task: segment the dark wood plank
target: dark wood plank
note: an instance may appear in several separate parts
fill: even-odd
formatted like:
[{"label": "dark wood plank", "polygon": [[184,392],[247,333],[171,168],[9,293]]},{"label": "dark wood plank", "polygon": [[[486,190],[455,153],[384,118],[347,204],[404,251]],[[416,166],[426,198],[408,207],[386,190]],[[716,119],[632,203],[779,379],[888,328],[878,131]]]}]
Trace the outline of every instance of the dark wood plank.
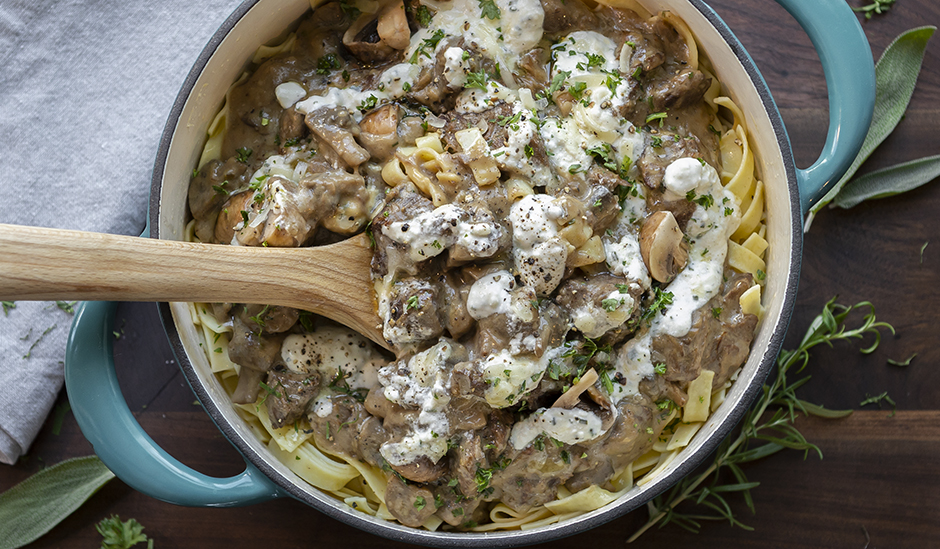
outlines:
[{"label": "dark wood plank", "polygon": [[[746,467],[749,478],[762,483],[754,492],[757,515],[752,517],[739,500],[740,519],[757,529],[752,533],[720,523],[706,525],[697,537],[673,527],[649,531],[634,547],[835,547],[935,546],[940,535],[940,479],[936,456],[940,454],[940,372],[939,325],[936,312],[940,307],[940,186],[934,184],[902,196],[864,204],[848,211],[822,211],[806,237],[800,290],[787,345],[792,347],[826,300],[838,294],[842,303],[872,300],[880,318],[897,327],[896,338],[886,333],[879,351],[863,356],[850,344],[816,350],[807,373],[814,377],[801,391],[802,398],[834,408],[857,408],[867,395],[886,391],[898,404],[898,414],[868,408],[842,421],[800,420],[800,429],[823,450],[824,460],[788,451]],[[116,479],[34,546],[39,547],[96,547],[100,539],[93,525],[111,513],[140,520],[159,547],[305,546],[404,547],[354,530],[290,499],[235,509],[190,509],[164,504],[134,491]],[[152,305],[128,304],[120,306],[115,330],[124,334],[115,343],[120,380],[131,407],[149,433],[173,455],[203,473],[227,477],[244,469],[243,460],[196,405],[168,347]],[[809,166],[823,145],[828,115],[822,69],[808,39],[784,10],[769,0],[714,0],[710,3],[727,21],[758,63],[774,94],[787,125],[798,165]],[[924,70],[906,118],[863,168],[861,172],[940,152],[940,39],[934,39],[927,51]],[[0,491],[47,465],[93,451],[68,413],[57,436],[48,422],[25,460],[12,467],[0,467]],[[876,57],[903,29],[940,22],[940,4],[932,0],[903,0],[887,14],[863,23]],[[586,533],[541,547],[618,546],[647,519],[642,510]],[[907,369],[886,365],[887,358],[903,359],[916,352],[917,356]],[[929,241],[921,262],[920,248]]]},{"label": "dark wood plank", "polygon": [[[805,460],[801,452],[785,452],[746,468],[750,480],[762,482],[754,492],[757,514],[752,517],[740,500],[735,503],[742,520],[757,531],[750,533],[721,523],[707,524],[698,536],[673,527],[647,532],[632,547],[694,547],[706,540],[709,545],[733,544],[738,547],[863,547],[865,527],[875,546],[902,538],[907,546],[927,546],[940,537],[940,522],[929,519],[940,515],[940,472],[935,465],[940,448],[940,411],[900,411],[892,416],[886,411],[860,411],[842,420],[801,419],[797,424],[806,437],[820,446],[825,459],[811,455]],[[405,547],[347,527],[293,500],[280,500],[243,508],[223,509],[195,509],[178,507],[153,500],[114,480],[77,512],[33,546],[40,548],[73,545],[94,546],[97,535],[92,524],[112,514],[138,518],[160,545],[187,548],[243,546],[275,541],[280,545],[292,546],[307,543],[313,531],[319,539],[346,543],[358,547]],[[148,433],[175,433],[163,441],[166,449],[189,465],[208,474],[229,475],[243,468],[240,457],[233,452],[205,415],[198,411],[172,412],[144,411],[137,416]],[[621,543],[646,520],[645,511],[638,511],[580,536],[536,546],[549,548],[581,547],[586,542]],[[66,423],[58,440],[40,439],[36,449],[39,454],[52,442],[79,440],[75,425]]]}]

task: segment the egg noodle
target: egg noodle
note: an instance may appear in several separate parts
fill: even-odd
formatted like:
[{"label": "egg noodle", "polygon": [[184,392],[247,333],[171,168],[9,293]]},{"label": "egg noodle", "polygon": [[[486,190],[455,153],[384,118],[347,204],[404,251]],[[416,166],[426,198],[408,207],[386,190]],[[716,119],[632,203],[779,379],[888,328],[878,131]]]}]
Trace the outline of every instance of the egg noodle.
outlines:
[{"label": "egg noodle", "polygon": [[[707,58],[699,53],[692,33],[682,21],[667,11],[665,18],[688,43],[690,65],[711,77],[712,85],[703,97],[715,115],[712,124],[720,134],[720,183],[738,199],[740,222],[728,241],[727,265],[741,273],[750,273],[756,282],[740,298],[741,312],[761,316],[761,291],[766,267],[763,258],[768,246],[765,236],[763,183],[756,177],[754,154],[748,143],[748,127],[740,109],[730,97],[724,96]],[[687,405],[672,411],[665,423],[680,418],[672,432],[663,431],[648,452],[640,456],[610,480],[611,490],[594,485],[573,494],[562,485],[555,500],[520,514],[501,502],[489,510],[489,522],[466,529],[477,532],[536,528],[562,521],[602,507],[612,502],[635,486],[643,486],[661,474],[690,442],[712,412],[722,404],[732,381],[712,391],[713,371],[705,370],[689,385]],[[389,473],[356,459],[318,447],[306,417],[289,426],[275,428],[270,421],[266,404],[267,393],[262,392],[255,403],[235,405],[241,418],[275,457],[303,480],[357,510],[382,519],[396,520],[384,504]],[[433,127],[425,136],[417,139],[414,147],[403,148],[380,170],[384,182],[392,187],[411,182],[438,207],[448,202],[441,186],[458,176]],[[189,309],[192,321],[202,332],[202,347],[214,374],[230,396],[235,390],[241,367],[229,358],[229,343],[233,329],[231,323],[221,324],[207,304],[191,303]],[[245,72],[226,94],[226,102],[210,125],[199,167],[219,157],[229,115],[228,102],[233,88],[250,76]],[[497,183],[500,172],[491,156],[481,155],[469,165],[480,186]],[[583,265],[595,262],[605,251],[597,236],[576,247]],[[254,59],[255,64],[291,48],[296,38],[292,33],[281,45],[260,47]],[[506,184],[510,201],[532,194],[533,188],[523,179],[513,178]],[[613,4],[649,15],[641,6],[627,0]],[[443,522],[433,514],[422,526],[435,531]],[[191,241],[198,241],[191,221],[184,236]],[[274,170],[292,176],[291,168],[274,166]],[[474,143],[468,142],[464,148],[471,149]]]}]

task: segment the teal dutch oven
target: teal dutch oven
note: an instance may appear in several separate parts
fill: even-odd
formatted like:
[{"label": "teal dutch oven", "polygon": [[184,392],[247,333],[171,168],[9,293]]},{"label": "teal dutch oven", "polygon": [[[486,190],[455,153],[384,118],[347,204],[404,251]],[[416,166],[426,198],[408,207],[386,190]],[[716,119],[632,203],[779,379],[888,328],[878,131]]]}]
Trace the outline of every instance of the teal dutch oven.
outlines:
[{"label": "teal dutch oven", "polygon": [[[634,510],[668,489],[702,462],[730,432],[756,398],[782,344],[795,301],[801,261],[803,216],[837,181],[857,155],[871,120],[875,91],[873,62],[869,45],[856,17],[844,0],[775,0],[798,20],[820,55],[828,89],[830,119],[824,151],[809,169],[796,169],[788,136],[769,89],[751,57],[721,18],[701,0],[640,0],[651,13],[669,9],[687,23],[712,62],[724,89],[744,111],[759,172],[765,182],[768,250],[764,302],[765,311],[748,360],[726,398],[679,457],[655,481],[634,488],[609,505],[576,518],[532,530],[490,533],[433,532],[405,527],[358,512],[307,484],[274,458],[237,415],[201,351],[185,304],[158,304],[165,328],[183,373],[211,418],[246,460],[245,472],[229,478],[216,478],[196,472],[168,455],[139,427],[120,392],[111,352],[115,303],[86,302],[75,316],[67,352],[65,380],[74,415],[98,456],[119,478],[138,491],[169,503],[192,506],[241,506],[280,497],[293,497],[334,518],[374,534],[401,541],[441,547],[492,547],[531,544],[583,532]],[[230,83],[235,80],[257,47],[276,38],[309,9],[308,0],[248,0],[235,11],[212,38],[193,67],[171,111],[154,167],[149,226],[153,238],[183,240],[188,183],[210,124]]]}]

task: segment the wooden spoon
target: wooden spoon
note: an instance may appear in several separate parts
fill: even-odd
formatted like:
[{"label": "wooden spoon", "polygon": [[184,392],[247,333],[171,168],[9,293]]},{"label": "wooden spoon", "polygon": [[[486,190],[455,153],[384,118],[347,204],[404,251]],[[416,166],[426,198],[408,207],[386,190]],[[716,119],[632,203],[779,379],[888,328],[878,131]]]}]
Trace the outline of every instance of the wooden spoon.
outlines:
[{"label": "wooden spoon", "polygon": [[85,300],[219,302],[280,305],[306,310],[327,317],[353,329],[388,349],[376,311],[370,268],[372,252],[368,235],[362,234],[332,245],[308,248],[269,248],[205,244],[75,231],[0,224],[0,300]]}]

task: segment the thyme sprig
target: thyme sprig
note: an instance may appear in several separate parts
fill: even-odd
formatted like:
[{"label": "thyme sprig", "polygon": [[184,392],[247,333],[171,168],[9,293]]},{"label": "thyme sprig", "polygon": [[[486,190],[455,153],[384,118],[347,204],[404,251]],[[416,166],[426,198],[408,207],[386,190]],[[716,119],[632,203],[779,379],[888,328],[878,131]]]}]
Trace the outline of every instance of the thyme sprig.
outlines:
[{"label": "thyme sprig", "polygon": [[[880,329],[885,328],[893,334],[895,330],[890,324],[876,320],[874,306],[868,302],[861,302],[853,306],[846,306],[836,303],[833,297],[812,322],[800,344],[795,350],[783,350],[778,357],[776,374],[763,386],[761,395],[743,418],[737,437],[728,437],[720,445],[710,466],[699,474],[686,477],[669,492],[647,503],[650,519],[627,540],[629,544],[655,525],[663,526],[672,523],[694,533],[699,531],[702,521],[726,520],[732,525],[748,530],[753,529],[739,521],[726,496],[733,493],[741,493],[748,508],[754,513],[755,509],[750,491],[760,483],[748,481],[740,465],[772,455],[784,449],[802,450],[807,455],[812,451],[822,457],[820,448],[807,440],[794,425],[798,413],[828,418],[839,418],[851,414],[852,410],[831,410],[799,399],[794,391],[811,379],[809,375],[791,382],[787,375],[802,372],[809,363],[811,349],[821,344],[832,346],[833,342],[874,337],[873,343],[860,351],[865,354],[873,352],[880,343]],[[860,324],[853,328],[846,325],[851,312],[868,309]],[[689,501],[701,511],[686,511],[677,509],[680,504]],[[731,480],[721,473],[730,472]]]}]

